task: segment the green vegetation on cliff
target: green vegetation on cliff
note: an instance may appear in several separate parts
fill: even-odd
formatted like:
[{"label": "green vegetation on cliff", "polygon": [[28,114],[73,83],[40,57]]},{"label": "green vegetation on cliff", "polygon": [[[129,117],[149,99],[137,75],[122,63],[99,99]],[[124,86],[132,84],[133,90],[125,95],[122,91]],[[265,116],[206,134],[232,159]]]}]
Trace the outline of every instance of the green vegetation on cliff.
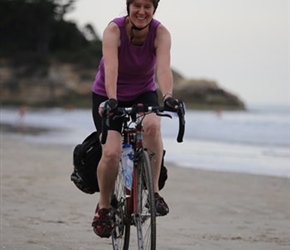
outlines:
[{"label": "green vegetation on cliff", "polygon": [[[23,65],[48,67],[51,59],[56,59],[60,61],[73,63],[87,67],[95,67],[101,56],[101,42],[93,28],[90,24],[86,25],[83,31],[80,31],[75,23],[64,20],[64,16],[73,9],[74,0],[1,0],[0,4],[0,39],[1,49],[0,54],[1,58],[8,58],[14,63],[13,66],[23,66]],[[89,33],[93,39],[88,40],[85,35]]]}]

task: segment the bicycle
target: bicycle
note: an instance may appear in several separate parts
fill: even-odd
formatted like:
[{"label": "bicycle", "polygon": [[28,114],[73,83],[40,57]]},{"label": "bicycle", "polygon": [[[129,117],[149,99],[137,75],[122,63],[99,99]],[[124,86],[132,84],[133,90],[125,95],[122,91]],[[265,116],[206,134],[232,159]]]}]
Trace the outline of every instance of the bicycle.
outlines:
[{"label": "bicycle", "polygon": [[[109,125],[109,116],[113,114],[113,119],[122,119],[123,124],[122,133],[123,144],[128,143],[132,144],[134,153],[134,161],[132,188],[130,189],[126,188],[122,179],[122,164],[120,160],[119,173],[116,180],[113,195],[112,193],[111,205],[113,209],[113,218],[114,228],[112,234],[112,244],[114,250],[128,250],[130,242],[130,232],[131,226],[135,226],[137,230],[137,242],[139,250],[156,250],[156,215],[154,198],[153,183],[151,171],[150,155],[147,149],[143,147],[143,126],[142,122],[145,116],[150,113],[154,113],[160,116],[172,118],[171,114],[165,113],[166,108],[161,106],[148,106],[141,104],[130,107],[118,108],[112,114],[106,106],[103,115],[103,128],[101,140],[102,145],[106,142],[107,133],[107,129]],[[179,129],[177,138],[177,142],[182,142],[185,128],[185,106],[183,102],[179,101],[179,106],[177,112],[179,119]]]}]

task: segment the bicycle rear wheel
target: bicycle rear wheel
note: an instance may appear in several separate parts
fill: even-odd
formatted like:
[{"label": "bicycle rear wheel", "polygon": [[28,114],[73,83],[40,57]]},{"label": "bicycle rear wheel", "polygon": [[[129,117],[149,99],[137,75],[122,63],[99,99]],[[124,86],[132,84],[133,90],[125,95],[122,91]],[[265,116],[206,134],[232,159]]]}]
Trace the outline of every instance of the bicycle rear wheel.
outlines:
[{"label": "bicycle rear wheel", "polygon": [[120,170],[116,180],[115,185],[114,192],[112,196],[112,200],[111,204],[114,212],[113,213],[114,229],[112,233],[112,239],[113,249],[116,250],[128,250],[129,248],[130,236],[130,218],[127,217],[127,209],[126,194],[126,190],[122,180],[121,166],[120,165]]},{"label": "bicycle rear wheel", "polygon": [[135,223],[137,230],[138,245],[139,249],[150,250],[156,250],[156,217],[154,197],[153,182],[151,170],[151,166],[149,158],[147,151],[142,151],[137,165],[137,213],[135,216]]}]

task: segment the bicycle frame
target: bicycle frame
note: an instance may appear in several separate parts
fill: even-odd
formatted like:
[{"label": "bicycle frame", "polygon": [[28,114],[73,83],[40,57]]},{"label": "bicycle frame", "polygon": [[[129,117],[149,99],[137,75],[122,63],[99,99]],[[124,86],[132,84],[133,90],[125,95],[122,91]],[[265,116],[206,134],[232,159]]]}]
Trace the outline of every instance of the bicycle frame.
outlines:
[{"label": "bicycle frame", "polygon": [[131,214],[136,214],[137,212],[137,191],[136,193],[137,187],[137,161],[138,155],[140,150],[144,150],[143,145],[143,136],[142,132],[143,128],[142,120],[143,120],[145,116],[142,117],[137,114],[136,121],[133,122],[137,125],[136,126],[135,128],[130,128],[128,125],[128,120],[125,120],[123,124],[123,136],[124,140],[123,143],[127,143],[128,142],[133,146],[134,154],[134,163],[132,183],[132,189],[130,190],[126,188],[126,194],[131,197],[126,199],[127,204],[127,208],[129,208],[127,216],[131,216]]},{"label": "bicycle frame", "polygon": [[[130,226],[133,225],[137,227],[137,235],[138,249],[151,250],[156,250],[156,214],[154,196],[153,183],[150,160],[148,153],[143,144],[143,120],[146,115],[150,113],[155,113],[160,116],[172,117],[168,114],[163,114],[164,108],[159,106],[155,107],[149,107],[139,104],[135,106],[124,108],[118,108],[115,112],[113,119],[122,119],[123,123],[122,134],[123,144],[129,143],[133,146],[134,154],[134,162],[132,182],[132,186],[131,190],[127,188],[122,184],[117,186],[114,192],[117,199],[117,206],[114,217],[117,224],[115,231],[112,236],[113,248],[116,250],[125,250],[129,249],[130,235]],[[177,112],[179,116],[179,129],[177,141],[182,142],[184,131],[184,104],[180,104],[181,111]],[[103,130],[101,141],[103,144],[106,140],[107,132],[104,128],[109,125],[109,110],[103,117]],[[121,198],[120,193],[126,194]],[[131,122],[135,125],[130,127]]]}]

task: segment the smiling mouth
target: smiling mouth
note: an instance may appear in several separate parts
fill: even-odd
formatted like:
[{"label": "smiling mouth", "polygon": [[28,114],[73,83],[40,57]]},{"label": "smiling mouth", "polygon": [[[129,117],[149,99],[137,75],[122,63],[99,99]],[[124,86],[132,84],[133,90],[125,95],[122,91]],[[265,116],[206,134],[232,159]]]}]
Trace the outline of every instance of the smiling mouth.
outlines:
[{"label": "smiling mouth", "polygon": [[142,30],[149,26],[151,22],[148,23],[148,16],[141,16],[135,15],[137,16],[133,16],[132,20],[129,21],[132,23],[132,29],[141,31]]},{"label": "smiling mouth", "polygon": [[145,17],[137,17],[137,21],[138,20],[142,21],[146,19]]}]

